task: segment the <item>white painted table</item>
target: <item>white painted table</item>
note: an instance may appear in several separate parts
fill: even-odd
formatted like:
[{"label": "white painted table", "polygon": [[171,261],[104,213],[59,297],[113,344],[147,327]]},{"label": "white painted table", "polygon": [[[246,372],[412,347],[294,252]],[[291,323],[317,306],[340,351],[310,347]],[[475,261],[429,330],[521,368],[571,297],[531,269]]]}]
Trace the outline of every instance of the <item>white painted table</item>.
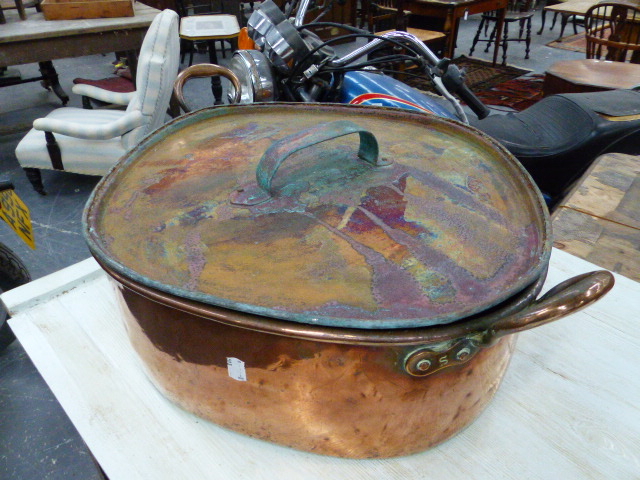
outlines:
[{"label": "white painted table", "polygon": [[[111,284],[93,260],[87,260],[4,294],[2,298],[14,317],[9,321],[18,338],[64,408],[110,480],[127,479],[222,479],[227,480],[256,479],[338,479],[415,480],[432,479],[616,479],[640,479],[640,284],[619,275],[614,289],[597,304],[555,323],[520,334],[518,345],[505,379],[493,402],[473,425],[449,441],[427,452],[402,458],[382,460],[349,460],[313,455],[259,441],[220,428],[181,410],[166,400],[145,377],[141,364],[130,346],[118,313]],[[548,280],[549,286],[597,267],[561,251],[554,250]]]}]

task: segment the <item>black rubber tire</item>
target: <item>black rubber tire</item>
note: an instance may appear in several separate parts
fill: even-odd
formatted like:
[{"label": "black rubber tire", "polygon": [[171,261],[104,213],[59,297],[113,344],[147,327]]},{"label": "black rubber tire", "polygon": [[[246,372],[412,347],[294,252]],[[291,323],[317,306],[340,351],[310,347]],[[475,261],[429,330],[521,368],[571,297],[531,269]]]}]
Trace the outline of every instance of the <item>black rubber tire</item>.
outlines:
[{"label": "black rubber tire", "polygon": [[[11,289],[31,281],[31,277],[25,265],[16,255],[12,250],[2,243],[0,243],[0,293]],[[15,337],[8,324],[7,325],[8,313],[1,302],[0,305],[0,353],[12,343]]]}]

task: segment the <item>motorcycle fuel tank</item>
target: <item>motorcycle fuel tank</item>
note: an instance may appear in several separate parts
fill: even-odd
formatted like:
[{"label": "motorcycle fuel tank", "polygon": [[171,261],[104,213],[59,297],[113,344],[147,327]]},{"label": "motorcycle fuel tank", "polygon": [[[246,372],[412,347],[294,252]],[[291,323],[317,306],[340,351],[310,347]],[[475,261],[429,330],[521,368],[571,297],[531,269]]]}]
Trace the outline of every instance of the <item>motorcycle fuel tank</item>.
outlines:
[{"label": "motorcycle fuel tank", "polygon": [[434,114],[445,118],[456,119],[456,115],[442,104],[442,99],[424,94],[393,78],[385,75],[360,71],[352,71],[345,74],[341,91],[340,102],[353,105],[392,107]]}]

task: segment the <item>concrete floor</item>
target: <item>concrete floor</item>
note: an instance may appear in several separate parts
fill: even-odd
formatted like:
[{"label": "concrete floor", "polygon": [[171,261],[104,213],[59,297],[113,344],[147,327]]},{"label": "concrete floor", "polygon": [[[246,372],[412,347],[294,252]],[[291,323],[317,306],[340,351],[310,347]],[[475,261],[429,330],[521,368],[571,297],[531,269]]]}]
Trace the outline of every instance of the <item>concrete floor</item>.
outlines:
[{"label": "concrete floor", "polygon": [[[49,274],[90,256],[81,233],[81,216],[86,200],[99,178],[44,170],[43,177],[48,196],[40,196],[32,190],[17,162],[14,153],[15,147],[35,119],[60,106],[59,98],[45,90],[36,82],[0,89],[0,173],[13,181],[17,192],[30,208],[36,237],[37,250],[29,250],[9,228],[0,226],[0,241],[12,248],[26,263],[34,279]],[[0,355],[0,479],[61,479],[80,478],[88,480],[102,477],[89,451],[17,340]],[[542,73],[556,60],[583,58],[584,54],[549,48],[544,45],[555,39],[559,31],[559,24],[550,32],[550,21],[542,35],[534,34],[530,60],[524,60],[524,44],[510,45],[508,63]],[[73,77],[102,78],[112,74],[114,55],[86,57],[54,61],[62,87],[70,94]],[[478,15],[461,22],[456,55],[467,55],[479,21]],[[191,83],[188,98],[199,106],[211,105],[210,91],[204,80]],[[38,75],[37,65],[24,65],[17,67],[24,78]],[[534,21],[534,33],[540,27],[541,15],[537,11]],[[473,56],[489,59],[491,54],[485,54],[480,47]],[[70,106],[81,106],[80,99],[71,94]],[[208,61],[206,57],[196,55],[195,63]]]}]

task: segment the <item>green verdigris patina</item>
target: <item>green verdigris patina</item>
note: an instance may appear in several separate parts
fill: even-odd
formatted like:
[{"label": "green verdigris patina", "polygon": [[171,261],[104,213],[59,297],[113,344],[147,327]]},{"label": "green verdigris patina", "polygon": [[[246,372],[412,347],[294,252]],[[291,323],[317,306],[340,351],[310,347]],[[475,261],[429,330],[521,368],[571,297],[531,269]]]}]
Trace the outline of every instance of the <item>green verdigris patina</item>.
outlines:
[{"label": "green verdigris patina", "polygon": [[493,141],[474,130],[448,120],[396,110],[324,105],[313,106],[273,104],[207,109],[170,122],[129,154],[99,185],[86,211],[86,235],[93,254],[113,269],[145,285],[189,299],[251,313],[312,324],[362,328],[406,328],[447,323],[479,313],[511,297],[538,278],[550,255],[547,213],[539,192],[517,161]]}]

